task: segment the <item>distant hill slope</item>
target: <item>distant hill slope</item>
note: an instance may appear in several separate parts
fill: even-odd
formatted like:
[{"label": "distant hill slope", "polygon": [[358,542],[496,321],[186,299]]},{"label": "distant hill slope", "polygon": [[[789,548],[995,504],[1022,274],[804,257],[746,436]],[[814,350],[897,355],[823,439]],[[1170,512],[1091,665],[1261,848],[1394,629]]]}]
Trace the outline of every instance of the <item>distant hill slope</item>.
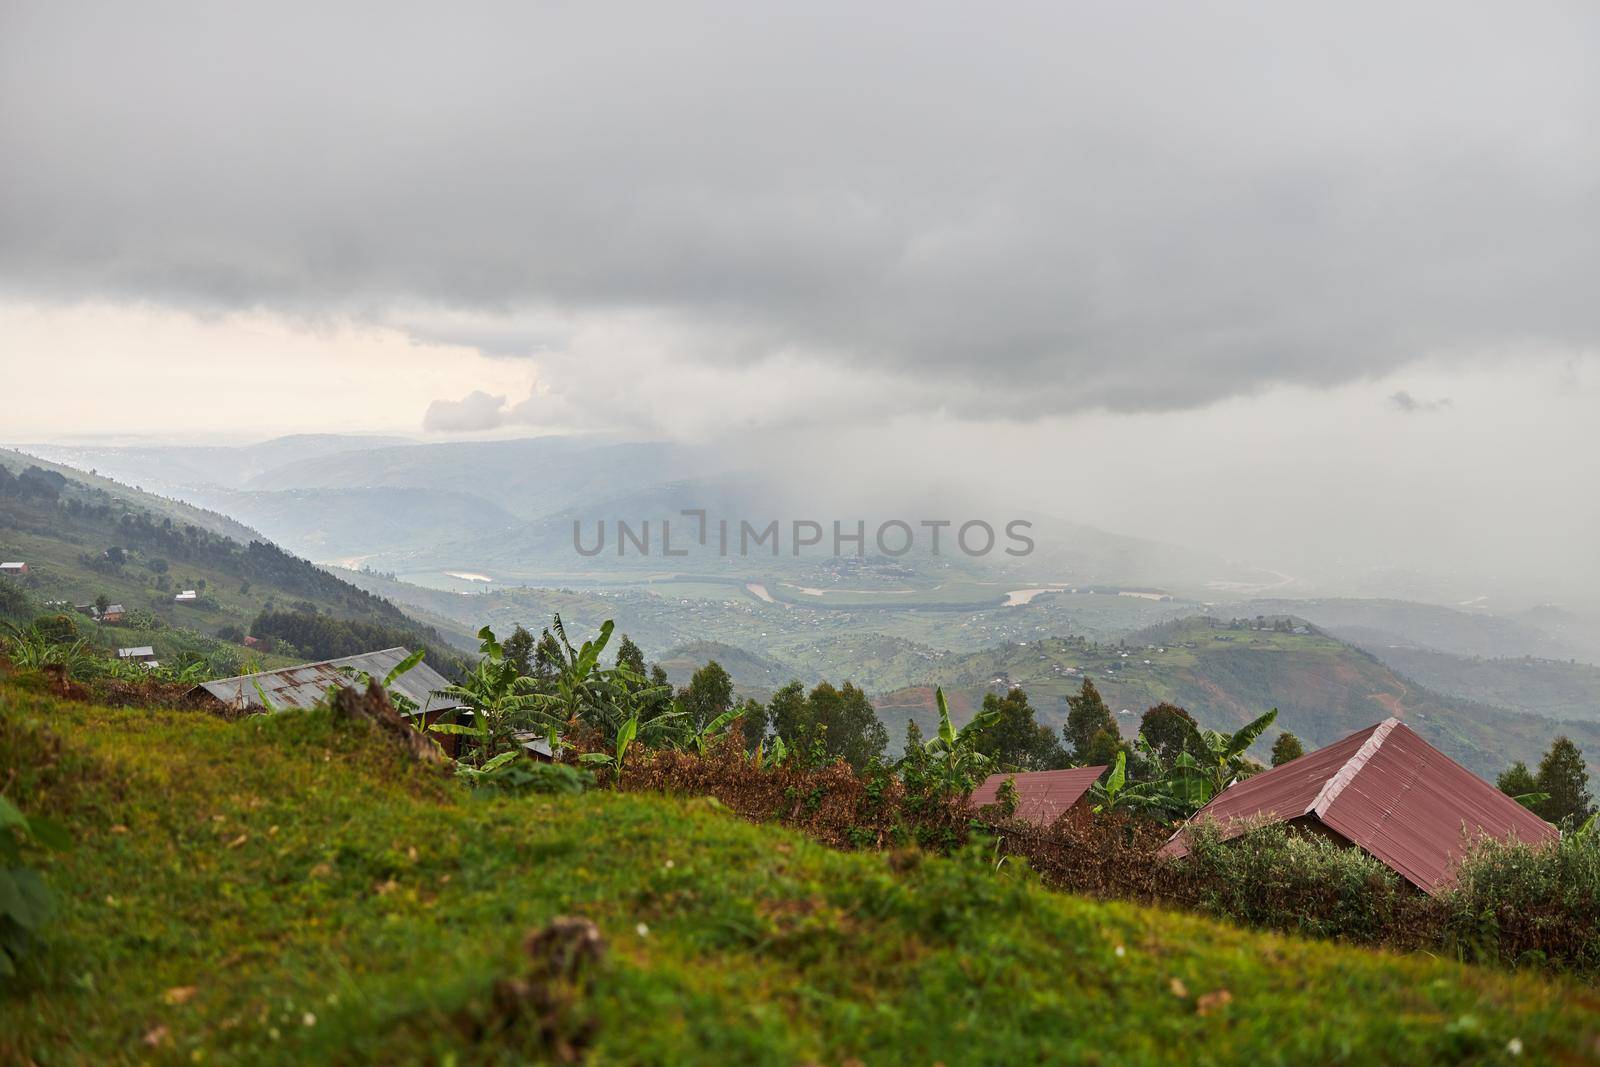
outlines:
[{"label": "distant hill slope", "polygon": [[1319,598],[1311,599],[1260,599],[1227,605],[1228,614],[1244,616],[1293,614],[1381,656],[1388,645],[1430,649],[1464,656],[1507,657],[1532,656],[1600,663],[1600,640],[1592,631],[1594,622],[1566,612],[1536,609],[1515,615],[1498,615],[1485,611],[1391,599]]},{"label": "distant hill slope", "polygon": [[[603,480],[563,505],[486,536],[437,543],[404,559],[384,557],[381,567],[402,573],[464,566],[506,579],[579,581],[594,574],[610,580],[669,569],[684,574],[768,582],[768,593],[778,600],[795,600],[778,580],[827,591],[812,607],[898,606],[897,598],[915,593],[923,607],[959,609],[999,605],[1009,590],[1048,583],[1134,587],[1179,586],[1210,596],[1218,586],[1258,588],[1273,584],[1272,574],[1188,548],[1114,533],[1038,513],[970,516],[988,522],[994,538],[989,550],[973,556],[959,549],[957,529],[943,531],[937,553],[929,530],[914,531],[903,554],[888,556],[875,543],[880,524],[898,517],[857,510],[847,502],[813,498],[799,514],[791,490],[761,476],[726,474],[638,484],[613,493]],[[795,522],[810,515],[822,526],[821,539],[796,551]],[[617,522],[626,522],[637,537],[648,523],[647,552],[632,544],[620,552]],[[1005,532],[1012,518],[1031,524],[1020,528],[1035,544],[1018,557],[1006,552],[1022,545]],[[859,552],[846,540],[836,553],[831,523],[837,521],[846,537],[860,525],[864,540]],[[684,513],[703,509],[709,525],[702,543],[697,520]],[[664,521],[670,523],[673,555],[666,554]],[[773,523],[777,535],[764,542],[757,539]],[[890,530],[886,542],[898,546],[903,535]],[[564,496],[559,488],[545,497],[553,504]],[[589,555],[575,548],[575,528],[581,541]],[[985,536],[975,531],[972,543],[982,545]],[[970,583],[997,583],[980,591]]]},{"label": "distant hill slope", "polygon": [[[27,562],[27,576],[1,579],[39,605],[56,604],[64,611],[103,598],[126,609],[123,622],[91,627],[101,644],[149,644],[152,633],[168,629],[188,630],[237,642],[263,610],[308,613],[366,624],[372,632],[443,650],[449,646],[440,634],[417,623],[394,605],[279,549],[256,535],[243,541],[216,531],[254,531],[192,507],[71,471],[71,477],[11,452],[0,455],[0,557]],[[193,601],[178,602],[174,596],[185,589],[197,593]]]},{"label": "distant hill slope", "polygon": [[172,498],[145,491],[128,484],[14,450],[0,448],[0,466],[16,477],[30,466],[51,472],[68,479],[99,495],[100,500],[119,504],[244,543],[267,539],[253,528],[227,515]]},{"label": "distant hill slope", "polygon": [[141,446],[135,445],[28,445],[24,451],[84,471],[93,470],[131,485],[169,490],[180,487],[207,486],[243,488],[253,479],[281,466],[317,461],[343,452],[384,448],[403,448],[415,444],[403,438],[363,435],[303,434],[285,436],[247,445],[188,446],[184,445]]},{"label": "distant hill slope", "polygon": [[630,443],[580,437],[546,437],[506,441],[440,443],[361,449],[280,466],[251,478],[246,487],[256,490],[375,487],[433,490],[473,494],[525,518],[549,513],[584,500],[604,499],[629,489],[684,477],[698,452],[683,446],[648,442]]},{"label": "distant hill slope", "polygon": [[[228,724],[212,716],[67,704],[0,688],[1,766],[8,800],[64,826],[79,847],[40,859],[44,879],[69,904],[0,1003],[0,1059],[9,1062],[456,1063],[587,1062],[609,1064],[1449,1063],[1510,1061],[1509,1042],[1531,1063],[1586,1061],[1594,1050],[1594,996],[1576,983],[1244,930],[1168,911],[1055,894],[980,855],[959,858],[832,851],[789,830],[743,822],[706,800],[600,790],[583,794],[476,797],[398,756],[369,727],[314,711]],[[563,914],[591,920],[607,947],[579,984],[546,977],[562,946],[524,940]]]},{"label": "distant hill slope", "polygon": [[1441,693],[1558,719],[1600,721],[1600,668],[1588,664],[1528,657],[1508,658],[1467,657],[1417,648],[1394,647],[1373,651],[1377,657],[1403,675]]},{"label": "distant hill slope", "polygon": [[[1204,725],[1220,729],[1236,728],[1273,706],[1280,710],[1277,728],[1295,733],[1310,747],[1322,745],[1389,716],[1398,715],[1443,751],[1485,777],[1492,777],[1517,758],[1534,763],[1556,734],[1569,734],[1585,751],[1600,754],[1600,723],[1559,721],[1442,695],[1401,676],[1367,653],[1325,634],[1230,628],[1201,618],[1156,627],[1124,646],[1069,639],[1050,639],[946,658],[923,679],[923,684],[881,694],[875,703],[894,737],[910,716],[926,729],[933,721],[931,685],[938,683],[955,695],[952,712],[968,716],[987,692],[1022,685],[1046,722],[1065,723],[1067,695],[1077,692],[1085,676],[1092,677],[1127,735],[1132,735],[1145,708],[1164,700],[1186,707]],[[1265,755],[1276,729],[1257,744],[1257,755]]]},{"label": "distant hill slope", "polygon": [[476,495],[432,489],[404,488],[310,489],[256,491],[205,488],[186,490],[186,498],[235,516],[270,533],[277,543],[317,561],[356,561],[382,554],[411,552],[447,541],[512,527],[518,521],[512,514]]},{"label": "distant hill slope", "polygon": [[797,677],[792,668],[774,659],[720,642],[696,642],[668,650],[655,661],[666,670],[670,681],[677,686],[687,685],[692,673],[714,660],[727,671],[741,694],[763,697]]}]

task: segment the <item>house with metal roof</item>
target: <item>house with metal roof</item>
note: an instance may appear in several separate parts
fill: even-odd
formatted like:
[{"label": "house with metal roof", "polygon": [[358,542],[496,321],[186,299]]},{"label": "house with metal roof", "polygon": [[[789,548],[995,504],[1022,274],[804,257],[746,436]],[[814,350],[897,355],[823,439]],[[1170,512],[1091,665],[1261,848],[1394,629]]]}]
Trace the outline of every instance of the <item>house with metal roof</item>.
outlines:
[{"label": "house with metal roof", "polygon": [[970,804],[975,809],[997,802],[1001,786],[1008,779],[1014,783],[1017,794],[1015,817],[1042,826],[1049,826],[1081,801],[1106,770],[1106,765],[1058,770],[992,774],[972,794]]},{"label": "house with metal roof", "polygon": [[145,663],[150,663],[156,659],[156,654],[152,646],[135,646],[133,647],[119,648],[116,653],[119,659]]},{"label": "house with metal roof", "polygon": [[1475,841],[1487,837],[1506,842],[1541,843],[1558,839],[1558,830],[1435,748],[1395,717],[1236,784],[1218,794],[1165,844],[1159,854],[1178,858],[1188,853],[1186,832],[1190,823],[1214,823],[1226,840],[1263,821],[1281,823],[1324,834],[1368,853],[1423,891],[1434,895],[1453,884],[1456,865]]},{"label": "house with metal roof", "polygon": [[[362,674],[380,682],[411,653],[402,646],[378,651],[201,683],[190,691],[192,697],[205,694],[234,710],[268,710],[263,694],[273,710],[313,707],[325,697],[329,688],[365,685]],[[436,695],[450,684],[446,678],[422,661],[395,680],[389,688],[416,703],[419,713],[430,717],[463,706],[456,698]]]},{"label": "house with metal roof", "polygon": [[28,568],[26,562],[20,561],[12,561],[10,562],[0,562],[0,574],[13,575],[24,575],[28,573]]}]

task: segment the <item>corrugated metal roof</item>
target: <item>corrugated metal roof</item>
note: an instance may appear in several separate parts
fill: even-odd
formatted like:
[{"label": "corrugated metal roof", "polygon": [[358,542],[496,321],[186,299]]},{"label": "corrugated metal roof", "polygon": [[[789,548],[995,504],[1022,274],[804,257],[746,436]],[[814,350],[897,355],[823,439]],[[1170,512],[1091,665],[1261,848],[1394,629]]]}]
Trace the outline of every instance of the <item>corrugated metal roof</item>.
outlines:
[{"label": "corrugated metal roof", "polygon": [[126,648],[119,648],[117,653],[120,658],[135,658],[155,655],[154,650],[152,646],[137,646]]},{"label": "corrugated metal roof", "polygon": [[975,808],[996,802],[1001,784],[1009,778],[1014,780],[1018,798],[1016,817],[1045,826],[1049,825],[1080,800],[1106,769],[1105,765],[1049,771],[993,774],[973,792],[970,803]]},{"label": "corrugated metal roof", "polygon": [[[345,669],[364,672],[380,683],[387,674],[410,654],[406,648],[397,647],[379,651],[203,683],[191,692],[204,690],[232,708],[262,708],[263,704],[257,687],[264,691],[274,708],[307,708],[315,706],[332,686],[348,687],[357,683]],[[459,706],[458,700],[432,695],[450,684],[447,680],[423,661],[398,678],[391,688],[416,702],[422,713]]]},{"label": "corrugated metal roof", "polygon": [[[1435,893],[1452,883],[1455,865],[1472,841],[1483,836],[1533,843],[1556,839],[1558,830],[1436,749],[1398,719],[1391,718],[1307,755],[1232,786],[1199,811],[1193,820],[1215,820],[1226,837],[1238,834],[1250,820],[1286,821],[1308,815],[1370,854],[1425,891]],[[1164,855],[1183,856],[1188,850],[1181,827],[1161,850]]]}]

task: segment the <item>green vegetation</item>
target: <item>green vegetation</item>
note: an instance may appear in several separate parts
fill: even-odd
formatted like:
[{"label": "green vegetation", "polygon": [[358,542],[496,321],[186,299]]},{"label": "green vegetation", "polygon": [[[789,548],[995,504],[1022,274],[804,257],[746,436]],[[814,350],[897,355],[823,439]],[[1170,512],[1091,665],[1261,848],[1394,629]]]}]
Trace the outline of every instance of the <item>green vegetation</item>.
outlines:
[{"label": "green vegetation", "polygon": [[1081,764],[1098,764],[1112,759],[1120,746],[1120,735],[1117,724],[1092,680],[1086,678],[1082,683],[1079,692],[1067,698],[1068,712],[1063,735],[1074,759]]},{"label": "green vegetation", "polygon": [[1292,733],[1285,731],[1279,734],[1272,747],[1271,754],[1271,765],[1276,767],[1304,755],[1304,749],[1298,738]]},{"label": "green vegetation", "polygon": [[[1113,1062],[1487,1062],[1590,1057],[1596,1028],[1593,997],[1566,982],[1480,971],[1435,958],[1397,956],[1259,934],[1163,911],[1064,897],[1039,889],[1015,861],[996,869],[984,850],[948,859],[835,853],[788,831],[745,824],[706,800],[621,793],[473,795],[406,759],[368,724],[317,711],[225,722],[204,715],[70,705],[9,685],[0,688],[0,779],[7,797],[68,827],[81,846],[41,863],[62,904],[43,953],[28,956],[0,1007],[0,1058],[41,1063],[203,1058],[208,1062],[504,1062],[575,1049],[605,1063],[737,1062],[1010,1063],[1055,1059]],[[558,982],[541,951],[552,934],[521,948],[524,935],[566,914],[593,921],[607,948],[580,976]]]},{"label": "green vegetation", "polygon": [[[1262,769],[1244,754],[1278,716],[1275,708],[1230,735],[1198,727],[1183,709],[1164,704],[1148,711],[1144,719],[1159,730],[1159,745],[1141,733],[1134,746],[1118,748],[1107,781],[1095,784],[1096,812],[1104,810],[1134,811],[1167,823],[1189,818],[1224,789]],[[1084,682],[1085,691],[1090,690],[1091,682]]]},{"label": "green vegetation", "polygon": [[[1036,715],[1025,691],[1013,687],[1003,696],[991,693],[985,696],[982,711],[973,721],[989,716],[992,722],[983,732],[978,742],[984,754],[1000,769],[1026,771],[1054,769],[1067,766],[1068,757],[1054,731],[1036,721]],[[942,716],[948,717],[947,702]]]},{"label": "green vegetation", "polygon": [[1498,777],[1496,784],[1501,791],[1519,800],[1546,821],[1569,828],[1581,826],[1595,814],[1595,805],[1588,789],[1588,774],[1582,754],[1569,738],[1562,736],[1555,740],[1540,762],[1536,773],[1530,771],[1522,761],[1516,761]]},{"label": "green vegetation", "polygon": [[[1190,618],[1138,633],[1118,643],[1097,642],[1084,637],[1052,638],[937,659],[926,669],[924,686],[883,694],[875,702],[890,729],[899,732],[908,716],[928,730],[934,718],[929,685],[943,685],[959,722],[965,710],[980,707],[986,692],[1024,687],[1046,723],[1067,723],[1070,699],[1090,676],[1125,739],[1134,735],[1138,710],[1165,703],[1185,708],[1207,724],[1228,731],[1244,726],[1268,707],[1279,707],[1278,727],[1294,733],[1307,747],[1316,748],[1392,715],[1399,715],[1435,746],[1481,775],[1494,775],[1512,758],[1534,763],[1556,733],[1568,733],[1581,748],[1600,749],[1600,723],[1554,721],[1439,696],[1397,675],[1368,653],[1306,627],[1304,633],[1279,628],[1283,620],[1228,620]],[[1265,763],[1274,737],[1264,736],[1251,754]],[[1106,762],[1112,751],[1103,748],[1095,762]]]},{"label": "green vegetation", "polygon": [[[28,575],[0,579],[0,620],[24,625],[45,614],[76,619],[77,636],[95,650],[151,645],[161,663],[205,664],[209,675],[236,673],[255,663],[273,667],[302,658],[327,658],[401,644],[429,648],[434,666],[452,671],[450,647],[438,632],[417,624],[395,606],[259,539],[240,541],[226,534],[249,530],[205,512],[85,475],[66,476],[50,467],[18,463],[14,453],[2,453],[0,459],[21,467],[16,475],[0,461],[0,555],[28,562]],[[247,631],[263,641],[247,654],[243,645]],[[180,602],[174,598],[181,590],[195,590],[195,600]],[[123,607],[120,619],[104,614],[114,604]]]},{"label": "green vegetation", "polygon": [[888,740],[887,732],[864,692],[847,682],[840,689],[825,681],[806,693],[800,682],[792,682],[779,690],[772,699],[767,716],[771,729],[805,759],[818,763],[842,759],[858,771],[882,755]]}]

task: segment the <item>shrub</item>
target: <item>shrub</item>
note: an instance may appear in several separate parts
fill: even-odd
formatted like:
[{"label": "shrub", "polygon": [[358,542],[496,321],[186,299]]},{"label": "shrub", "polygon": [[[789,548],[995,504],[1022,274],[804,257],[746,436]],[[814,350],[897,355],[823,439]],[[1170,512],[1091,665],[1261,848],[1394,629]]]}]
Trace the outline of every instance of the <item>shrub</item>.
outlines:
[{"label": "shrub", "polygon": [[1179,892],[1196,909],[1256,926],[1353,941],[1398,943],[1409,947],[1437,937],[1440,909],[1382,863],[1361,850],[1279,824],[1262,825],[1224,842],[1215,827],[1202,824],[1189,828],[1190,854],[1181,865]]},{"label": "shrub", "polygon": [[964,796],[924,802],[911,811],[902,781],[874,762],[860,775],[842,760],[818,767],[805,767],[792,760],[779,767],[764,766],[744,751],[737,734],[722,736],[704,755],[668,749],[649,750],[625,766],[620,787],[630,791],[653,791],[713,797],[738,814],[754,822],[780,821],[837,848],[884,848],[911,843],[945,849],[963,844],[970,818]]},{"label": "shrub", "polygon": [[1538,965],[1593,971],[1600,967],[1600,839],[1592,833],[1568,833],[1556,844],[1541,847],[1484,840],[1471,851],[1459,867],[1456,888],[1445,897],[1449,933],[1461,955],[1513,966]]},{"label": "shrub", "polygon": [[526,758],[519,758],[479,778],[475,784],[475,790],[487,793],[569,795],[580,794],[595,786],[595,776],[589,771],[566,764],[542,763]]}]

